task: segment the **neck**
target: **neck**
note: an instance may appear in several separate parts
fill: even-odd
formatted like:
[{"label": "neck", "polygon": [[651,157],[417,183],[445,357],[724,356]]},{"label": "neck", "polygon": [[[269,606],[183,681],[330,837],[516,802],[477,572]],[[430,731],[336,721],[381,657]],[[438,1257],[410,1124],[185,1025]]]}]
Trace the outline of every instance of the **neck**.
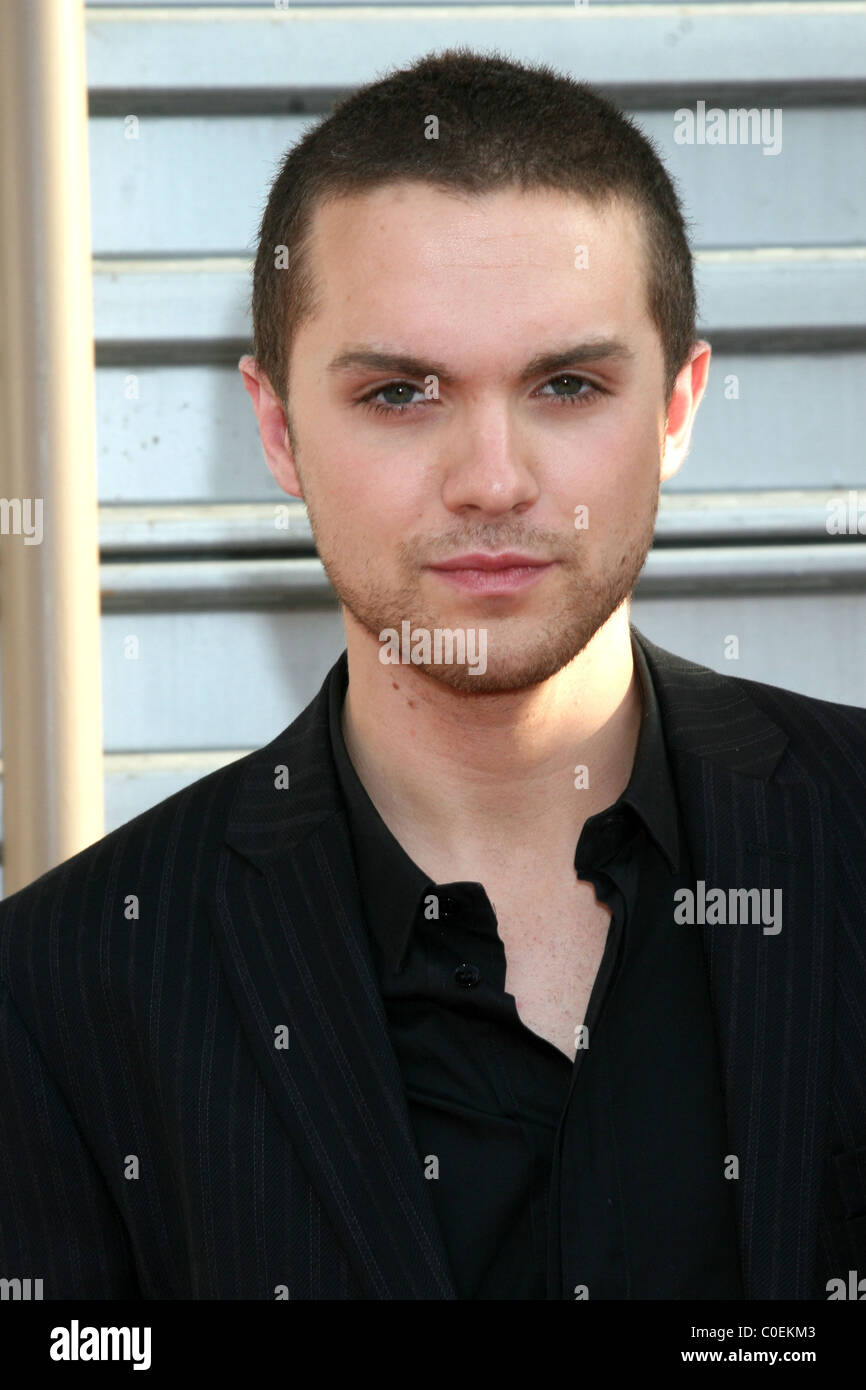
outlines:
[{"label": "neck", "polygon": [[[577,657],[548,680],[528,690],[467,698],[410,666],[382,665],[377,642],[346,613],[349,683],[342,713],[342,728],[349,756],[375,807],[408,854],[437,882],[477,878],[480,864],[561,862],[564,853],[571,857],[584,820],[614,802],[627,785],[634,760],[642,712],[640,688],[632,657],[627,605],[622,605]],[[575,788],[575,767],[587,767],[589,786]]]}]

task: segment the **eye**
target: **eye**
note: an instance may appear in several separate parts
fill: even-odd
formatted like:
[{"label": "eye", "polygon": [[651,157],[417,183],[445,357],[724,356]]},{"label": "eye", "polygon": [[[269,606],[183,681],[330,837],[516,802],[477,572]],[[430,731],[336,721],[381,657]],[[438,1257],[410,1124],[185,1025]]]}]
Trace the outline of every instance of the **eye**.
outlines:
[{"label": "eye", "polygon": [[553,397],[546,397],[553,400],[558,404],[571,405],[586,405],[608,392],[581,376],[574,374],[559,374],[548,381],[544,386],[552,386],[558,383],[575,383],[588,389],[579,393],[569,393],[561,394],[555,391]]},{"label": "eye", "polygon": [[[416,403],[405,398],[407,394],[417,393],[424,397],[424,392],[407,381],[393,381],[375,389],[362,398],[360,403],[376,413],[385,414],[397,414],[402,413]],[[378,403],[375,398],[389,393],[393,394],[403,392],[404,399],[395,403],[385,404]]]}]

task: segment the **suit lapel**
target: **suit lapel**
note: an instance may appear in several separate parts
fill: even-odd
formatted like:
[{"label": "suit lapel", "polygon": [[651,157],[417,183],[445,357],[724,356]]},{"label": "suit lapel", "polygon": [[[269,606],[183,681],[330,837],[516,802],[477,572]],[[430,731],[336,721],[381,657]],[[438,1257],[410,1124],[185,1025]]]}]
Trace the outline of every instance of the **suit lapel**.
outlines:
[{"label": "suit lapel", "polygon": [[664,652],[633,629],[645,652],[656,689],[695,874],[709,889],[781,889],[782,925],[779,934],[765,934],[761,924],[701,925],[721,1054],[730,1150],[740,1161],[736,1185],[741,1253],[748,1299],[810,1299],[830,1076],[833,915],[831,820],[828,793],[786,749],[788,736],[737,684],[723,676]]},{"label": "suit lapel", "polygon": [[[381,1299],[456,1298],[446,1254],[414,1142],[406,1100],[369,951],[347,825],[339,805],[327,724],[328,682],[345,673],[345,652],[331,671],[314,702],[272,744],[250,756],[235,802],[217,868],[212,924],[227,978],[252,1048],[283,1123],[368,1296]],[[288,1046],[276,1047],[276,1030],[286,1025]],[[289,788],[277,788],[281,767],[288,771]]]}]

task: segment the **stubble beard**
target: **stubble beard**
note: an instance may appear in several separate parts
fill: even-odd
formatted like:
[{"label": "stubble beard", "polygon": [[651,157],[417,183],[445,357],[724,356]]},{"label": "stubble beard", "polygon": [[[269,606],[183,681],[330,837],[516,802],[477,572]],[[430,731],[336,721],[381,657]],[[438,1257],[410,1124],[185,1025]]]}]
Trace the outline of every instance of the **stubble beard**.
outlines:
[{"label": "stubble beard", "polygon": [[[548,607],[535,614],[525,609],[538,600],[532,597],[494,601],[446,595],[435,609],[429,597],[421,597],[421,587],[439,583],[419,571],[416,545],[401,542],[396,551],[396,568],[405,578],[395,584],[384,581],[367,553],[362,571],[353,573],[345,564],[338,536],[332,541],[306,496],[307,511],[321,562],[341,604],[381,648],[380,634],[389,629],[400,636],[407,620],[411,631],[445,629],[487,629],[486,671],[473,671],[471,662],[412,662],[413,669],[455,692],[471,695],[497,695],[524,690],[547,680],[578,656],[608,619],[631,597],[652,544],[659,499],[658,486],[654,487],[639,528],[615,564],[599,575],[590,573],[578,531],[570,553],[537,587],[548,585],[553,594]],[[500,526],[496,536],[461,538],[460,550],[521,548],[531,553],[562,554],[563,545],[531,545],[525,528],[511,536]]]}]

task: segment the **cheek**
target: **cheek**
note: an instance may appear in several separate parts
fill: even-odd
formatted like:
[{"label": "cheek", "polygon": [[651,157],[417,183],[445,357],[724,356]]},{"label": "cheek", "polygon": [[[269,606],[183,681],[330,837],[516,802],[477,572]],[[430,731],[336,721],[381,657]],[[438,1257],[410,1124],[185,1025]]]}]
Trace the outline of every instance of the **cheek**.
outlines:
[{"label": "cheek", "polygon": [[650,419],[620,418],[600,424],[575,444],[572,457],[559,472],[559,495],[562,514],[574,516],[575,505],[587,506],[589,523],[586,529],[586,542],[593,551],[600,552],[616,549],[643,528],[657,496],[660,458],[654,423]]},{"label": "cheek", "polygon": [[374,449],[359,450],[357,441],[332,434],[320,438],[309,449],[309,479],[306,494],[320,532],[328,540],[330,551],[347,556],[366,556],[379,563],[415,530],[424,514],[424,485],[417,465],[413,468],[410,459],[400,466],[394,458]]},{"label": "cheek", "polygon": [[654,423],[648,420],[612,413],[607,418],[587,423],[587,427],[577,432],[563,448],[558,463],[557,472],[567,491],[580,492],[585,499],[592,498],[599,504],[616,511],[635,490],[642,491],[641,481],[658,472],[659,452]]},{"label": "cheek", "polygon": [[628,404],[621,400],[607,413],[598,417],[598,423],[594,433],[598,446],[609,450],[624,468],[633,463],[639,465],[657,445],[657,428],[655,416],[649,403],[638,398],[629,400]]}]

